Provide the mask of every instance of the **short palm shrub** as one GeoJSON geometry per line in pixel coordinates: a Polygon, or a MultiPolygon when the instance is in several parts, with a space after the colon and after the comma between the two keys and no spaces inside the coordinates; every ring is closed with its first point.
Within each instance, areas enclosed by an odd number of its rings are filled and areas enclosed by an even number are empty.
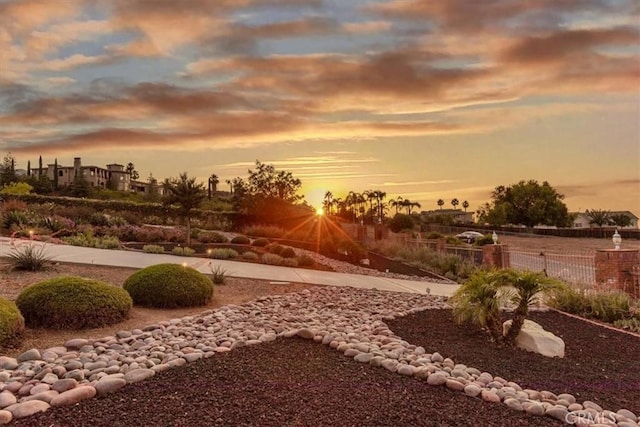
{"type": "Polygon", "coordinates": [[[115,236],[108,236],[96,237],[91,230],[85,232],[81,232],[71,236],[62,237],[62,241],[69,245],[105,249],[118,249],[120,246],[120,240],[115,236]]]}
{"type": "Polygon", "coordinates": [[[302,254],[298,256],[298,264],[299,266],[308,267],[314,267],[316,263],[314,258],[311,256],[307,254],[302,254]]]}
{"type": "Polygon", "coordinates": [[[184,256],[191,256],[195,254],[195,250],[191,248],[187,247],[183,247],[177,246],[172,249],[172,253],[173,255],[184,256]]]}
{"type": "Polygon", "coordinates": [[[283,265],[284,260],[285,259],[280,256],[272,253],[267,253],[262,255],[262,262],[269,265],[283,265]]]}
{"type": "Polygon", "coordinates": [[[218,259],[222,260],[231,259],[238,257],[238,253],[236,250],[228,248],[216,248],[211,250],[209,251],[211,252],[208,251],[209,256],[214,259],[218,259]]]}
{"type": "Polygon", "coordinates": [[[127,318],[132,305],[132,299],[124,289],[100,281],[78,277],[58,277],[29,286],[20,293],[16,301],[17,306],[24,317],[26,325],[30,327],[44,327],[54,329],[76,329],[100,327],[117,323],[127,318]]]}
{"type": "Polygon", "coordinates": [[[213,282],[205,275],[192,268],[174,264],[159,264],[142,269],[130,276],[125,282],[123,287],[130,295],[136,305],[160,308],[193,307],[205,305],[211,300],[214,290],[213,282]]]}
{"type": "Polygon", "coordinates": [[[456,292],[450,300],[453,305],[453,316],[456,323],[472,323],[482,328],[486,328],[489,332],[493,340],[497,342],[502,341],[502,320],[501,318],[502,308],[507,299],[507,295],[500,289],[505,285],[498,276],[499,272],[495,270],[488,271],[484,270],[479,270],[468,279],[456,292]]]}
{"type": "Polygon", "coordinates": [[[269,243],[268,239],[264,238],[256,238],[251,244],[252,246],[261,247],[266,247],[269,243]]]}
{"type": "Polygon", "coordinates": [[[242,235],[237,235],[231,239],[230,243],[237,244],[248,244],[250,243],[250,239],[246,236],[242,235]]]}
{"type": "Polygon", "coordinates": [[[44,245],[28,244],[11,250],[7,256],[11,267],[16,270],[39,271],[45,268],[47,263],[52,259],[46,254],[46,250],[44,245]]]}
{"type": "Polygon", "coordinates": [[[246,260],[253,261],[257,261],[261,258],[260,257],[257,253],[251,251],[247,251],[242,254],[242,258],[246,260]]]}
{"type": "Polygon", "coordinates": [[[143,249],[143,252],[147,253],[160,254],[165,252],[165,250],[163,246],[150,244],[148,245],[144,245],[142,249],[143,249]]]}
{"type": "Polygon", "coordinates": [[[280,254],[283,258],[295,258],[296,256],[295,250],[291,247],[285,247],[280,254]]]}
{"type": "Polygon", "coordinates": [[[9,347],[18,344],[25,327],[25,322],[23,317],[15,303],[6,299],[0,297],[0,349],[9,347]]]}

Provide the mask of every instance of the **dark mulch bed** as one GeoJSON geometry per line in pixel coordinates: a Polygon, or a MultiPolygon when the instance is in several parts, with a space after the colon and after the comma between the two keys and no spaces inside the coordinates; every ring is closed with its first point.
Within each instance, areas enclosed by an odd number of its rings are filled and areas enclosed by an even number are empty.
{"type": "Polygon", "coordinates": [[[534,417],[511,410],[501,404],[490,404],[443,387],[428,386],[424,381],[406,377],[356,362],[325,346],[300,339],[280,339],[275,342],[242,348],[162,373],[144,382],[130,385],[114,395],[82,402],[76,406],[57,408],[14,422],[15,426],[223,426],[459,426],[470,425],[493,426],[559,426],[559,422],[547,417],[534,417]]]}
{"type": "MultiPolygon", "coordinates": [[[[562,424],[548,417],[534,417],[511,410],[501,404],[490,404],[443,387],[430,387],[423,381],[357,363],[326,346],[298,339],[280,339],[275,342],[242,348],[157,375],[150,380],[128,386],[114,395],[83,402],[73,407],[58,408],[15,422],[15,426],[203,426],[218,425],[301,426],[346,425],[379,426],[451,426],[472,425],[495,426],[545,426],[562,424]]],[[[414,344],[424,346],[428,352],[438,351],[444,356],[516,382],[525,388],[571,393],[580,401],[591,400],[610,410],[625,408],[640,414],[640,339],[552,312],[532,314],[531,318],[564,339],[567,347],[565,359],[552,359],[515,349],[504,348],[496,349],[480,331],[453,325],[450,310],[429,310],[389,322],[395,333],[414,344]]]]}
{"type": "Polygon", "coordinates": [[[421,345],[429,352],[437,351],[445,357],[449,357],[457,363],[462,363],[518,383],[523,388],[573,394],[578,401],[590,400],[600,404],[603,408],[615,411],[624,408],[640,415],[640,338],[608,329],[552,311],[531,313],[530,318],[563,339],[565,343],[565,358],[553,359],[517,349],[503,348],[498,351],[490,342],[487,335],[471,327],[454,326],[450,310],[429,310],[388,322],[391,329],[398,335],[412,344],[421,345]]]}

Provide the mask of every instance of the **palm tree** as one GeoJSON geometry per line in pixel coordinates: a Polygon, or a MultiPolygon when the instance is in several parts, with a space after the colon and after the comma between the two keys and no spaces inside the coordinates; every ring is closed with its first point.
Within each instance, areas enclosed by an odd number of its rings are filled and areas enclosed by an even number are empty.
{"type": "Polygon", "coordinates": [[[376,209],[378,217],[378,221],[380,222],[382,221],[383,213],[382,203],[383,201],[386,197],[386,192],[379,190],[375,190],[374,193],[376,200],[376,209]]]}
{"type": "Polygon", "coordinates": [[[331,215],[331,208],[333,204],[333,195],[330,191],[326,191],[324,195],[323,207],[327,215],[331,215]]]}
{"type": "Polygon", "coordinates": [[[452,205],[454,209],[456,209],[458,204],[459,204],[459,202],[457,198],[455,198],[451,200],[451,205],[452,205]]]}
{"type": "Polygon", "coordinates": [[[411,215],[411,209],[414,207],[419,209],[421,208],[421,204],[417,202],[411,202],[409,208],[409,215],[411,215]]]}
{"type": "Polygon", "coordinates": [[[208,199],[211,199],[213,193],[217,191],[217,184],[219,183],[219,179],[217,175],[216,174],[212,174],[208,179],[208,189],[207,193],[208,195],[208,199]]]}
{"type": "Polygon", "coordinates": [[[467,210],[467,209],[469,206],[469,202],[465,200],[464,202],[463,200],[462,207],[464,208],[465,214],[467,210]]]}
{"type": "Polygon", "coordinates": [[[494,342],[500,342],[503,338],[501,311],[504,304],[508,299],[508,293],[503,292],[505,284],[498,270],[478,270],[458,289],[450,300],[453,305],[452,313],[456,323],[473,323],[482,328],[487,328],[494,342]]]}
{"type": "Polygon", "coordinates": [[[499,272],[499,278],[504,284],[513,286],[516,290],[511,295],[512,302],[517,306],[513,313],[512,323],[504,338],[505,344],[513,345],[521,330],[528,313],[529,306],[537,301],[538,296],[543,293],[562,288],[564,285],[553,279],[546,277],[543,273],[526,271],[521,272],[510,269],[499,272]]]}
{"type": "Polygon", "coordinates": [[[400,196],[399,195],[396,199],[392,200],[389,202],[389,206],[394,207],[396,215],[398,214],[399,208],[403,206],[402,204],[403,198],[400,196]]]}
{"type": "Polygon", "coordinates": [[[445,203],[443,199],[438,199],[437,202],[437,204],[440,208],[442,211],[442,207],[445,203]]]}
{"type": "Polygon", "coordinates": [[[233,183],[230,179],[226,179],[225,182],[225,183],[229,185],[230,189],[230,194],[233,194],[233,183]]]}
{"type": "Polygon", "coordinates": [[[174,178],[165,180],[164,187],[166,192],[165,197],[163,202],[167,205],[177,204],[180,214],[186,219],[187,229],[186,245],[190,247],[191,239],[191,215],[194,209],[199,207],[205,197],[204,184],[196,182],[196,177],[189,178],[186,172],[182,172],[177,180],[174,178]]]}

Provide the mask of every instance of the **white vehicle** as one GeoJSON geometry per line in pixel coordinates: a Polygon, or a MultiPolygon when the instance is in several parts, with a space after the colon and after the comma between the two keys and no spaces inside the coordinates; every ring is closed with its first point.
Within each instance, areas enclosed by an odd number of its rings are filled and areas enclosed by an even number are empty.
{"type": "Polygon", "coordinates": [[[484,234],[474,231],[466,231],[456,235],[456,237],[467,242],[468,243],[473,243],[476,239],[484,237],[484,234]]]}

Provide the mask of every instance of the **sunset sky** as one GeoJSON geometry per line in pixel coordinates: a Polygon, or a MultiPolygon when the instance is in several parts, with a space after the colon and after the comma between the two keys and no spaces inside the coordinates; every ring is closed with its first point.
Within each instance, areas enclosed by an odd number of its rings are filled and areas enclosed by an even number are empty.
{"type": "Polygon", "coordinates": [[[469,201],[473,211],[486,202],[493,187],[528,179],[546,180],[564,194],[570,211],[590,209],[630,210],[640,217],[640,2],[634,0],[49,0],[0,0],[0,155],[13,154],[22,168],[42,155],[44,162],[72,165],[73,157],[81,157],[84,165],[133,162],[144,180],[152,173],[159,180],[185,171],[204,180],[214,172],[226,189],[225,179],[246,175],[257,159],[289,171],[303,181],[303,194],[316,207],[327,189],[338,197],[350,190],[382,189],[390,199],[399,195],[421,203],[423,209],[437,209],[436,199],[469,201]]]}

